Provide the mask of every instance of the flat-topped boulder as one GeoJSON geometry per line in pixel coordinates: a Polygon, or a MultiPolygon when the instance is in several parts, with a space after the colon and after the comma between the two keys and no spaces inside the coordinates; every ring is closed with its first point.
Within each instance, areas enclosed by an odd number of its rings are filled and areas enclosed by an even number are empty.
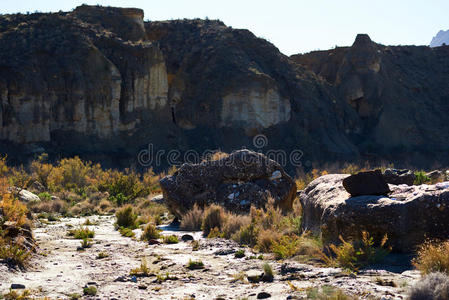
{"type": "Polygon", "coordinates": [[[180,218],[196,204],[202,206],[215,203],[223,206],[228,210],[238,213],[248,212],[251,206],[263,207],[272,197],[275,205],[285,210],[290,210],[296,194],[296,187],[294,182],[278,163],[259,153],[247,150],[239,150],[221,159],[212,161],[205,161],[199,164],[183,164],[174,175],[163,178],[160,182],[166,204],[174,215],[180,218]]]}
{"type": "Polygon", "coordinates": [[[317,234],[321,234],[325,243],[339,243],[340,234],[346,240],[356,238],[363,231],[367,231],[373,236],[381,238],[384,234],[388,234],[388,243],[396,252],[410,252],[415,250],[417,245],[421,244],[426,238],[449,239],[449,181],[432,185],[409,186],[405,185],[388,185],[391,192],[389,196],[379,195],[367,195],[352,197],[343,186],[343,180],[351,176],[344,174],[332,174],[320,177],[311,182],[301,193],[300,198],[303,209],[302,223],[303,229],[312,231],[317,234]]]}

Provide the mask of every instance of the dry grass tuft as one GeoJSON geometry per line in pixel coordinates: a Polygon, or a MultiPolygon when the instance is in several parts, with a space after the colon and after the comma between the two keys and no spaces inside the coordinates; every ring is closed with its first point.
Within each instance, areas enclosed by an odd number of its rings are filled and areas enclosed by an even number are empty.
{"type": "Polygon", "coordinates": [[[180,229],[185,230],[192,231],[196,231],[201,230],[203,219],[204,211],[195,204],[194,207],[183,216],[180,225],[180,229]]]}
{"type": "Polygon", "coordinates": [[[429,241],[420,246],[417,253],[417,257],[413,261],[413,265],[423,274],[427,274],[435,272],[440,272],[444,273],[449,274],[449,240],[443,242],[429,241]]]}

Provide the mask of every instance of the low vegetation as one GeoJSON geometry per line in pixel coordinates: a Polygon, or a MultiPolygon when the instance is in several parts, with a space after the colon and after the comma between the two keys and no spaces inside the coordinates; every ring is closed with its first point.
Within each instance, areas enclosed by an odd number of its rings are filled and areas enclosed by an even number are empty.
{"type": "Polygon", "coordinates": [[[146,259],[142,259],[141,264],[138,268],[133,269],[130,271],[130,275],[141,277],[147,277],[150,275],[151,271],[149,267],[146,259]]]}
{"type": "Polygon", "coordinates": [[[204,263],[200,260],[197,261],[189,259],[189,261],[185,268],[187,268],[191,270],[202,269],[204,268],[204,263]]]}
{"type": "Polygon", "coordinates": [[[175,244],[179,242],[179,240],[177,236],[175,235],[167,235],[169,236],[164,236],[164,243],[169,244],[175,244]]]}
{"type": "Polygon", "coordinates": [[[416,268],[423,274],[428,274],[436,272],[440,272],[449,275],[449,240],[445,241],[427,241],[422,245],[418,249],[416,258],[414,258],[413,263],[416,268]]]}
{"type": "Polygon", "coordinates": [[[345,293],[341,290],[332,286],[327,285],[323,285],[325,286],[308,288],[306,291],[307,297],[307,299],[316,300],[354,300],[358,299],[357,297],[349,295],[345,293]]]}
{"type": "Polygon", "coordinates": [[[352,271],[356,271],[361,268],[381,261],[391,250],[385,246],[388,238],[386,234],[377,246],[375,244],[374,238],[370,236],[368,232],[363,231],[361,235],[361,239],[351,242],[345,241],[340,235],[341,244],[337,246],[335,245],[330,245],[330,248],[334,255],[332,256],[323,256],[323,260],[329,265],[334,266],[338,266],[352,271]]]}
{"type": "MultiPolygon", "coordinates": [[[[31,230],[32,226],[26,217],[27,211],[26,206],[19,201],[16,196],[8,191],[8,185],[5,178],[0,178],[0,256],[0,260],[14,266],[25,267],[31,256],[32,249],[27,248],[23,243],[24,239],[16,238],[16,236],[8,233],[20,232],[21,229],[31,230]]],[[[4,160],[0,159],[0,172],[5,170],[4,160]]]]}
{"type": "Polygon", "coordinates": [[[75,239],[79,239],[83,240],[86,239],[90,239],[94,238],[95,234],[95,231],[91,230],[87,227],[79,227],[81,228],[69,230],[68,235],[73,237],[75,239]]]}
{"type": "Polygon", "coordinates": [[[145,227],[141,237],[141,240],[146,241],[154,239],[158,239],[161,237],[160,230],[153,224],[150,223],[145,226],[145,227]]]}

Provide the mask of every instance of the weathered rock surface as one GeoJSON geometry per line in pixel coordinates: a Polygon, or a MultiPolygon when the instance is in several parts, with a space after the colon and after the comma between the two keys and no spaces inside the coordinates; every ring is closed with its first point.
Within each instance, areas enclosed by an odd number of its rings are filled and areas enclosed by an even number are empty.
{"type": "Polygon", "coordinates": [[[163,178],[160,182],[166,204],[174,215],[180,218],[196,204],[203,206],[214,203],[219,204],[231,211],[238,213],[248,212],[251,206],[262,207],[267,203],[271,196],[274,200],[274,204],[285,210],[289,210],[296,195],[296,186],[291,178],[278,163],[261,154],[247,150],[239,150],[224,158],[214,161],[208,161],[197,164],[183,164],[174,175],[163,178]]]}
{"type": "Polygon", "coordinates": [[[384,179],[387,183],[397,185],[401,184],[405,184],[410,186],[414,183],[416,175],[410,170],[402,169],[404,170],[392,169],[386,169],[383,174],[384,179]]]}
{"type": "Polygon", "coordinates": [[[391,193],[389,197],[383,196],[364,196],[352,197],[345,190],[342,183],[349,175],[333,174],[320,177],[310,183],[301,194],[300,199],[303,209],[303,216],[302,220],[304,229],[317,233],[322,233],[324,240],[328,243],[339,243],[339,235],[346,239],[354,238],[362,231],[366,231],[380,239],[385,233],[389,237],[388,244],[392,246],[394,250],[402,252],[410,252],[427,238],[434,238],[445,239],[449,238],[449,182],[441,183],[434,185],[409,186],[403,185],[390,185],[391,193]]]}
{"type": "Polygon", "coordinates": [[[380,170],[376,170],[372,171],[361,172],[344,178],[342,183],[347,192],[351,194],[351,196],[370,195],[387,195],[390,191],[388,185],[385,180],[380,170]]]}
{"type": "Polygon", "coordinates": [[[380,156],[388,160],[407,161],[412,165],[428,161],[424,168],[431,164],[432,156],[442,164],[447,164],[448,150],[449,130],[447,117],[449,113],[447,102],[449,98],[449,75],[448,71],[449,61],[449,46],[433,48],[425,46],[385,46],[374,42],[365,34],[359,34],[351,47],[338,47],[334,49],[291,56],[292,60],[305,67],[310,69],[338,90],[338,94],[350,104],[358,117],[357,126],[349,129],[352,141],[357,143],[361,155],[380,156]]]}
{"type": "Polygon", "coordinates": [[[24,202],[33,202],[40,201],[40,197],[31,192],[23,189],[21,191],[20,189],[19,195],[18,195],[20,200],[24,202]]]}
{"type": "MultiPolygon", "coordinates": [[[[263,133],[269,141],[262,150],[302,151],[302,162],[313,162],[387,159],[399,165],[405,162],[424,168],[437,160],[441,165],[449,164],[448,145],[449,135],[448,124],[448,47],[387,47],[373,43],[366,34],[359,36],[352,47],[312,53],[289,59],[270,43],[255,36],[247,30],[233,29],[219,21],[187,20],[143,22],[143,10],[82,5],[69,13],[0,15],[0,152],[9,154],[10,159],[20,163],[40,152],[49,152],[50,157],[78,155],[108,165],[128,167],[132,164],[151,164],[138,159],[140,151],[152,145],[154,152],[163,149],[165,153],[154,167],[166,167],[168,149],[194,150],[200,153],[211,148],[229,152],[244,147],[254,148],[253,137],[263,133]]],[[[293,175],[295,167],[289,159],[282,159],[293,175]]]]}

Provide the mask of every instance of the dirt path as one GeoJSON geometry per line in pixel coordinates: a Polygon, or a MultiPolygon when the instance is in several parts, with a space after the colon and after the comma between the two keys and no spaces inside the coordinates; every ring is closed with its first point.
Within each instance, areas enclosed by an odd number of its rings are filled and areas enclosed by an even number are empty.
{"type": "MultiPolygon", "coordinates": [[[[300,299],[306,295],[305,288],[326,285],[337,287],[366,299],[370,295],[385,299],[404,299],[407,288],[420,277],[416,271],[409,271],[392,273],[384,270],[368,270],[356,276],[351,276],[336,268],[320,268],[291,261],[279,262],[267,259],[248,259],[252,254],[249,249],[245,249],[246,258],[235,258],[233,252],[239,249],[238,245],[230,241],[219,239],[203,239],[200,233],[188,233],[201,243],[198,251],[193,251],[190,241],[169,245],[153,245],[123,237],[114,229],[112,217],[90,217],[90,221],[98,221],[98,225],[88,226],[96,232],[92,247],[82,251],[76,251],[81,242],[66,236],[70,226],[76,227],[85,222],[84,218],[74,218],[64,219],[52,224],[44,224],[33,232],[40,246],[40,254],[33,258],[30,269],[25,272],[8,270],[6,266],[0,264],[0,292],[7,292],[12,284],[23,284],[37,297],[47,296],[52,299],[67,299],[72,294],[83,294],[83,286],[95,286],[98,291],[94,299],[235,299],[243,298],[254,299],[263,292],[270,294],[272,299],[300,299]],[[272,283],[249,283],[243,274],[259,274],[265,261],[271,265],[276,275],[272,283]],[[140,266],[142,259],[147,261],[152,274],[148,277],[130,277],[130,270],[140,266]],[[189,270],[185,266],[190,259],[203,261],[206,268],[198,270],[189,270]],[[97,259],[99,252],[105,252],[110,256],[102,259],[97,259]]],[[[166,230],[163,234],[175,234],[180,237],[187,232],[166,230]]],[[[135,230],[137,238],[141,231],[135,230]]]]}

